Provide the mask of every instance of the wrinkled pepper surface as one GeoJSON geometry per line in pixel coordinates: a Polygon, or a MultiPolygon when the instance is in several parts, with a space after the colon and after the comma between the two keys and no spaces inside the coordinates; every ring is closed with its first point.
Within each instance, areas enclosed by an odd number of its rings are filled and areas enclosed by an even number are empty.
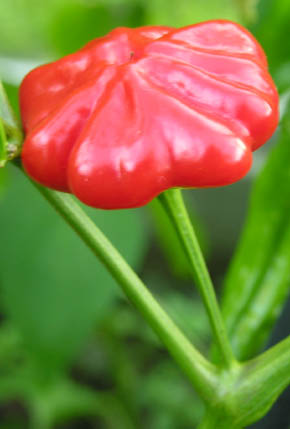
{"type": "Polygon", "coordinates": [[[218,20],[205,22],[179,29],[165,27],[117,28],[106,36],[93,40],[77,52],[52,63],[38,67],[25,77],[20,88],[20,103],[23,125],[26,136],[22,153],[23,165],[27,173],[39,183],[57,190],[74,193],[82,202],[97,208],[114,209],[142,206],[166,189],[173,187],[210,187],[230,184],[242,178],[250,170],[253,152],[270,138],[278,124],[278,95],[274,84],[267,70],[267,60],[261,47],[249,32],[239,25],[229,21],[218,20]]]}

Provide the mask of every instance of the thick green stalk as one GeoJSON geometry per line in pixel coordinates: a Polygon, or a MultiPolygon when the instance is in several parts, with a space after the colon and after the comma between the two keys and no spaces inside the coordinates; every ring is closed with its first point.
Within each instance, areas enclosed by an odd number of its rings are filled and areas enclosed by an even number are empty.
{"type": "Polygon", "coordinates": [[[214,410],[210,409],[209,409],[205,415],[201,423],[198,427],[198,429],[241,429],[241,426],[237,426],[233,424],[233,420],[230,418],[226,418],[222,415],[219,415],[215,414],[214,410]]]}
{"type": "Polygon", "coordinates": [[[247,427],[265,416],[281,393],[290,385],[290,336],[256,358],[242,364],[236,373],[231,377],[229,373],[224,373],[225,379],[221,373],[220,378],[220,386],[216,400],[216,404],[209,407],[198,429],[237,429],[247,427]]]}
{"type": "Polygon", "coordinates": [[[261,355],[256,358],[249,361],[244,364],[238,382],[238,388],[234,400],[236,409],[240,411],[240,422],[242,426],[248,425],[262,418],[268,411],[282,392],[290,385],[290,336],[284,340],[272,347],[261,355]]]}
{"type": "Polygon", "coordinates": [[[183,247],[191,265],[193,278],[200,292],[207,312],[214,336],[225,367],[231,368],[236,363],[221,314],[212,282],[205,263],[200,247],[183,201],[182,195],[180,189],[171,189],[160,195],[159,199],[172,221],[181,241],[183,247]]]}
{"type": "Polygon", "coordinates": [[[49,202],[61,215],[106,267],[121,287],[129,299],[138,309],[156,333],[175,359],[179,365],[187,375],[200,395],[209,405],[214,399],[217,382],[217,371],[216,367],[206,360],[202,355],[189,341],[160,306],[136,274],[126,262],[120,254],[75,201],[70,195],[56,192],[40,186],[33,182],[38,189],[49,202]]]}

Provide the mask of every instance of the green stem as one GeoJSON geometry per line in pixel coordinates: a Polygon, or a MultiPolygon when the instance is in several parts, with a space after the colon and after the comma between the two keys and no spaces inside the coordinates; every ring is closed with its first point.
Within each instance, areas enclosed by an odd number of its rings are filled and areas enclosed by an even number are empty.
{"type": "Polygon", "coordinates": [[[290,385],[290,336],[285,339],[256,358],[245,363],[240,374],[239,386],[235,396],[235,402],[241,411],[240,415],[242,419],[240,424],[248,425],[262,418],[268,411],[282,392],[290,385]]]}
{"type": "Polygon", "coordinates": [[[231,418],[227,418],[226,419],[224,415],[219,415],[215,414],[214,410],[209,409],[205,415],[202,421],[198,427],[198,429],[241,429],[241,426],[236,426],[233,422],[231,418]]]}
{"type": "Polygon", "coordinates": [[[290,336],[256,358],[246,362],[240,366],[239,371],[231,377],[227,379],[221,380],[220,389],[218,390],[219,396],[215,405],[209,408],[199,428],[199,429],[236,428],[243,428],[247,427],[265,416],[281,393],[290,385],[290,336]]]}
{"type": "Polygon", "coordinates": [[[217,384],[217,371],[216,367],[206,360],[203,356],[189,341],[160,306],[136,274],[104,235],[97,227],[70,195],[53,191],[43,187],[33,182],[36,187],[49,202],[61,215],[70,226],[77,232],[80,237],[107,268],[112,275],[122,288],[129,299],[138,309],[167,348],[191,381],[202,398],[209,404],[213,401],[213,391],[215,391],[217,384]]]}
{"type": "Polygon", "coordinates": [[[219,351],[223,359],[224,366],[230,368],[235,364],[235,360],[219,307],[212,282],[209,275],[200,247],[183,201],[182,195],[180,189],[171,189],[160,195],[159,199],[172,221],[180,239],[191,266],[193,278],[198,287],[204,303],[219,351]]]}

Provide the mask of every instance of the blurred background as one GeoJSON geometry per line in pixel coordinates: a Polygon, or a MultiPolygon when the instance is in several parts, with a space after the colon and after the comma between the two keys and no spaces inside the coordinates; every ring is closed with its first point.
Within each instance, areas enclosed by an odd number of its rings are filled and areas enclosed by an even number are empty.
{"type": "MultiPolygon", "coordinates": [[[[185,378],[156,337],[122,295],[115,283],[80,241],[33,187],[15,168],[0,169],[0,223],[1,227],[0,268],[0,429],[7,429],[134,429],[187,429],[195,427],[203,412],[202,404],[185,378]]],[[[240,22],[252,31],[266,51],[271,72],[281,93],[290,89],[290,0],[45,0],[0,0],[0,74],[13,106],[18,111],[18,87],[25,74],[33,67],[71,53],[93,38],[104,35],[116,26],[167,25],[178,27],[208,19],[221,18],[240,22]]],[[[210,344],[210,331],[202,305],[189,277],[187,262],[172,231],[158,205],[154,202],[142,209],[109,212],[86,209],[99,227],[103,230],[135,269],[174,319],[201,351],[207,352],[210,344]]],[[[253,170],[243,181],[225,188],[188,191],[184,192],[192,220],[197,230],[210,270],[219,293],[225,272],[235,248],[245,218],[251,183],[259,171],[269,150],[275,141],[275,135],[271,142],[256,154],[253,170]]],[[[268,415],[252,428],[276,428],[285,429],[289,427],[289,393],[286,392],[268,415]]],[[[289,310],[284,312],[272,335],[272,344],[289,332],[289,310]]]]}

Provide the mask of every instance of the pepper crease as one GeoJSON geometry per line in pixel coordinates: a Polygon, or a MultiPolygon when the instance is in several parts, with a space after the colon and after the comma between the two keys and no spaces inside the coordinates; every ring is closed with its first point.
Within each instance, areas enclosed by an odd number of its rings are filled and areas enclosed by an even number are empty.
{"type": "Polygon", "coordinates": [[[25,77],[20,87],[20,106],[23,125],[26,136],[22,152],[23,165],[27,173],[38,182],[56,190],[73,193],[86,204],[97,208],[112,209],[138,207],[147,203],[164,190],[173,187],[211,187],[227,185],[241,179],[251,167],[252,153],[270,138],[278,124],[278,95],[274,84],[268,72],[266,56],[258,43],[250,33],[238,24],[229,21],[215,20],[178,29],[166,27],[117,28],[106,36],[93,40],[77,52],[52,63],[38,67],[25,77]]]}

